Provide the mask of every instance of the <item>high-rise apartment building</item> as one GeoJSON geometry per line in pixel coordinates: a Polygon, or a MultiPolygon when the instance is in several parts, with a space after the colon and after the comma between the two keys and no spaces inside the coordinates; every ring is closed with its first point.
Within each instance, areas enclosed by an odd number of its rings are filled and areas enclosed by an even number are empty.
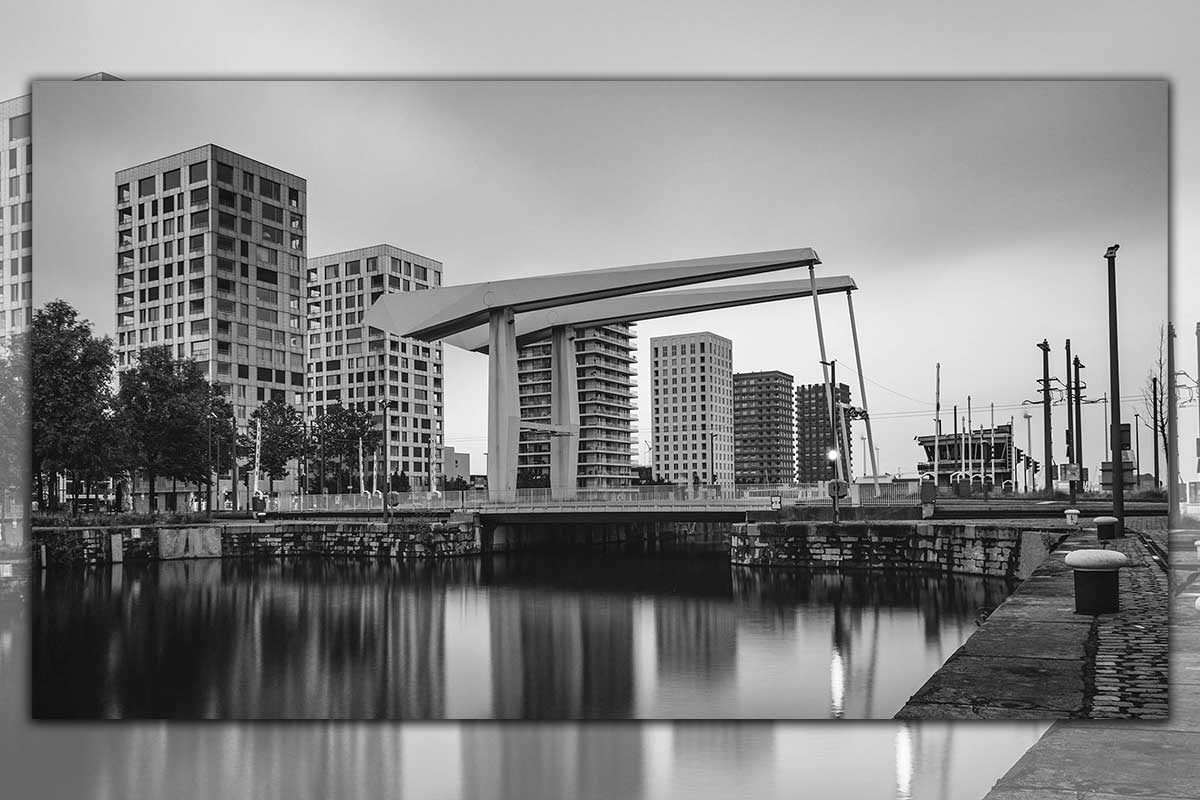
{"type": "Polygon", "coordinates": [[[29,95],[0,102],[0,177],[0,238],[0,266],[3,276],[0,281],[0,340],[6,340],[10,334],[23,330],[29,325],[31,316],[32,278],[32,149],[30,101],[29,95]]]}
{"type": "MultiPolygon", "coordinates": [[[[823,482],[833,479],[838,475],[835,463],[829,459],[829,453],[833,446],[833,438],[830,432],[830,411],[826,385],[822,383],[800,385],[796,389],[796,463],[797,481],[801,483],[823,482]]],[[[852,430],[850,420],[843,414],[839,417],[843,422],[838,433],[838,440],[841,457],[846,460],[846,476],[852,476],[852,434],[847,437],[846,430],[852,430]]],[[[839,382],[836,389],[837,401],[844,405],[850,404],[850,387],[839,382]]]]}
{"type": "MultiPolygon", "coordinates": [[[[332,404],[360,408],[374,414],[382,427],[384,402],[390,401],[386,463],[380,461],[380,475],[406,474],[413,489],[427,488],[443,475],[443,344],[424,342],[363,325],[364,311],[385,293],[427,290],[442,285],[442,263],[387,244],[380,245],[309,258],[307,265],[307,417],[313,420],[332,404]]],[[[365,455],[370,468],[376,461],[372,454],[365,455]]]]}
{"type": "Polygon", "coordinates": [[[780,371],[766,371],[734,374],[734,445],[735,481],[739,484],[789,484],[793,482],[795,470],[794,449],[794,415],[793,376],[780,371]]]}
{"type": "MultiPolygon", "coordinates": [[[[578,470],[578,487],[592,489],[617,488],[631,485],[633,476],[632,457],[635,446],[635,407],[636,361],[633,324],[618,323],[604,326],[576,329],[575,343],[580,419],[578,470]]],[[[521,347],[518,354],[519,399],[522,420],[549,423],[551,419],[551,344],[547,341],[521,347]]],[[[520,436],[518,474],[522,485],[549,486],[550,442],[546,433],[524,431],[520,436]]]]}
{"type": "Polygon", "coordinates": [[[732,485],[734,481],[732,342],[710,331],[651,338],[653,465],[655,476],[680,484],[713,484],[732,485]]]}
{"type": "Polygon", "coordinates": [[[206,145],[116,172],[115,184],[116,296],[118,369],[135,365],[138,351],[158,344],[171,347],[175,356],[195,359],[205,366],[209,378],[231,402],[238,425],[244,427],[253,411],[266,400],[279,399],[303,409],[305,385],[305,262],[307,231],[305,179],[214,145],[206,145]]]}
{"type": "MultiPolygon", "coordinates": [[[[25,95],[0,102],[0,346],[13,334],[27,329],[32,319],[32,139],[31,95],[25,95]]],[[[97,73],[78,80],[120,80],[104,73],[97,73]]]]}

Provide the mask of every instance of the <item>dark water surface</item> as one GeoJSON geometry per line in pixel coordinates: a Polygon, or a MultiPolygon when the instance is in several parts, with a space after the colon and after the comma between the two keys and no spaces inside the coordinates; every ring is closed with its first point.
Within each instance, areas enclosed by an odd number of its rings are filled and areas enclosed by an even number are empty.
{"type": "Polygon", "coordinates": [[[287,560],[209,560],[46,571],[32,580],[33,711],[35,718],[328,719],[475,719],[890,718],[976,627],[977,615],[1003,600],[1008,586],[994,579],[857,572],[816,572],[730,567],[724,557],[546,556],[523,555],[420,563],[302,558],[287,560]]]}

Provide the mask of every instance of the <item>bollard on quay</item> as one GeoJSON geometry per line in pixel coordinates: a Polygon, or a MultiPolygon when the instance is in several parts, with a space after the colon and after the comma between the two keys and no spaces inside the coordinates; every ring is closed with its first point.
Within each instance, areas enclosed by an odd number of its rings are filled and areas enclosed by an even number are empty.
{"type": "Polygon", "coordinates": [[[1119,570],[1129,564],[1128,558],[1122,553],[1113,550],[1083,549],[1069,553],[1065,559],[1065,564],[1073,570],[1075,593],[1075,613],[1093,615],[1119,612],[1119,570]]]}
{"type": "Polygon", "coordinates": [[[1094,521],[1097,527],[1097,535],[1099,540],[1110,540],[1118,538],[1117,532],[1118,520],[1115,516],[1098,516],[1094,521]]]}

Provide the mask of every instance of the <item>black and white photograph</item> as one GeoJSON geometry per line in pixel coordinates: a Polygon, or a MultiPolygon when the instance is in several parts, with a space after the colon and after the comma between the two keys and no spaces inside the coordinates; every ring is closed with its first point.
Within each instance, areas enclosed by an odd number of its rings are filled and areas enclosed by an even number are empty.
{"type": "Polygon", "coordinates": [[[846,796],[900,798],[1196,797],[1195,751],[1195,615],[1200,612],[1200,478],[1191,459],[1200,389],[1200,331],[1189,273],[1190,156],[1183,7],[1136,20],[1103,4],[1010,12],[914,7],[907,18],[867,22],[860,9],[692,9],[687,16],[514,8],[512,16],[377,7],[365,15],[243,7],[227,19],[116,14],[103,3],[71,19],[48,7],[0,14],[23,29],[0,100],[0,712],[0,780],[14,796],[617,798],[846,796]]]}
{"type": "Polygon", "coordinates": [[[937,719],[1164,718],[1168,711],[1161,400],[1137,394],[1158,382],[1166,313],[1166,86],[1162,81],[137,82],[100,77],[35,84],[32,119],[39,132],[35,217],[57,235],[39,243],[31,329],[34,550],[43,577],[33,598],[33,713],[40,719],[937,719]],[[1126,365],[1126,388],[1109,392],[1109,361],[1126,365]]]}

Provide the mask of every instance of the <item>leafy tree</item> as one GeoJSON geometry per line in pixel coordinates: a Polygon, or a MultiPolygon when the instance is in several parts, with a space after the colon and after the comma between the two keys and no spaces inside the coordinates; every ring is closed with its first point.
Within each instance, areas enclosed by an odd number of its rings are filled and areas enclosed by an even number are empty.
{"type": "Polygon", "coordinates": [[[257,450],[258,425],[261,425],[261,461],[258,468],[267,475],[272,490],[274,481],[288,476],[288,462],[301,456],[305,450],[304,424],[300,412],[293,406],[281,400],[271,400],[263,404],[251,414],[252,423],[238,439],[239,453],[248,460],[246,470],[255,470],[255,457],[257,450]]]}
{"type": "Polygon", "coordinates": [[[190,359],[175,360],[168,345],[141,350],[136,364],[121,375],[117,399],[116,421],[120,428],[131,465],[143,472],[148,482],[151,509],[157,509],[156,480],[161,477],[198,484],[209,479],[206,471],[210,465],[207,449],[213,387],[206,379],[201,365],[190,359]]]}
{"type": "Polygon", "coordinates": [[[466,491],[470,489],[469,483],[460,475],[451,480],[446,482],[445,487],[447,491],[466,491]]]}
{"type": "MultiPolygon", "coordinates": [[[[110,382],[115,359],[110,337],[95,338],[90,322],[79,318],[76,310],[65,301],[55,300],[34,312],[29,341],[30,364],[36,365],[30,374],[31,394],[33,467],[39,481],[48,473],[52,485],[59,474],[69,474],[77,480],[104,478],[119,466],[117,432],[111,412],[110,382]]],[[[51,491],[50,508],[57,507],[57,496],[51,491]]],[[[44,485],[39,485],[39,496],[44,496],[44,485]]]]}
{"type": "Polygon", "coordinates": [[[13,333],[6,347],[0,344],[0,419],[6,422],[0,428],[0,488],[3,501],[26,502],[29,496],[28,459],[30,453],[28,339],[25,333],[13,333]]]}
{"type": "Polygon", "coordinates": [[[325,407],[324,411],[311,425],[311,438],[309,446],[318,459],[333,464],[337,477],[337,491],[341,493],[343,478],[347,475],[352,476],[358,468],[360,439],[364,460],[382,442],[382,432],[376,428],[374,417],[368,412],[359,408],[350,408],[336,404],[325,407]]]}

